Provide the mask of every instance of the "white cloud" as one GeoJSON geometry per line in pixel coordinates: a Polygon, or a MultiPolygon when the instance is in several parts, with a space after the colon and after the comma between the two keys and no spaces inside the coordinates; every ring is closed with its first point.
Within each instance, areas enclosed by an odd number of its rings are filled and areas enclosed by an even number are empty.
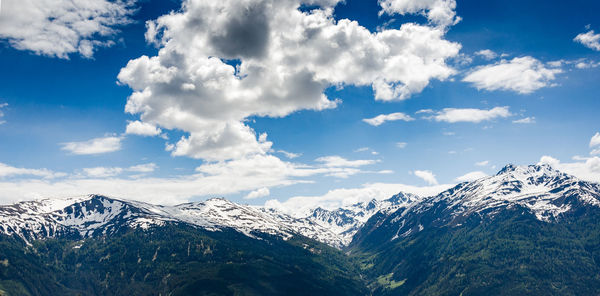
{"type": "Polygon", "coordinates": [[[143,164],[132,166],[128,168],[114,167],[102,167],[84,168],[83,171],[86,176],[91,177],[99,178],[110,177],[114,176],[119,175],[125,172],[142,173],[149,173],[154,171],[158,166],[153,163],[146,163],[148,164],[143,164]]]}
{"type": "Polygon", "coordinates": [[[324,194],[319,196],[298,196],[290,198],[288,200],[281,202],[277,200],[269,200],[264,205],[269,208],[274,208],[297,217],[302,217],[308,214],[310,210],[319,207],[327,209],[333,209],[354,204],[360,202],[367,202],[373,199],[380,200],[387,199],[400,192],[410,193],[418,195],[422,197],[432,196],[450,188],[455,185],[449,184],[424,187],[420,187],[402,184],[378,183],[369,183],[357,188],[343,188],[331,190],[324,194]]]}
{"type": "Polygon", "coordinates": [[[264,187],[263,187],[261,188],[260,188],[251,192],[244,197],[244,199],[255,199],[268,196],[270,195],[270,191],[268,188],[264,187]]]}
{"type": "Polygon", "coordinates": [[[478,89],[483,89],[491,91],[498,90],[502,90],[513,91],[522,94],[529,94],[543,87],[552,86],[552,81],[555,80],[557,74],[562,73],[561,69],[546,65],[533,57],[525,56],[526,57],[513,58],[511,61],[503,60],[497,63],[479,67],[476,68],[463,79],[464,82],[468,82],[478,89]]]}
{"type": "Polygon", "coordinates": [[[463,182],[469,182],[477,180],[489,176],[485,173],[480,171],[473,171],[475,172],[471,172],[464,175],[456,178],[455,181],[458,182],[462,183],[463,182]]]}
{"type": "Polygon", "coordinates": [[[114,44],[113,38],[117,27],[131,22],[129,17],[134,11],[134,0],[116,1],[98,0],[74,1],[70,0],[3,0],[0,12],[0,39],[6,39],[11,46],[17,49],[31,51],[37,54],[68,59],[69,54],[78,53],[82,56],[88,58],[92,57],[95,50],[100,47],[108,47],[114,44]]]}
{"type": "Polygon", "coordinates": [[[600,51],[600,34],[595,34],[594,30],[590,30],[589,32],[583,33],[578,34],[573,40],[576,42],[580,43],[589,48],[593,50],[600,51]]]}
{"type": "Polygon", "coordinates": [[[466,108],[463,109],[459,108],[446,108],[438,112],[434,115],[426,118],[433,119],[439,122],[447,122],[451,123],[462,122],[466,122],[479,123],[479,122],[492,120],[498,118],[504,118],[508,117],[512,115],[509,110],[508,105],[503,107],[496,107],[489,110],[484,109],[466,108]]]}
{"type": "Polygon", "coordinates": [[[406,121],[412,121],[415,119],[410,116],[406,114],[399,112],[395,113],[387,114],[382,114],[377,116],[373,118],[365,119],[363,119],[363,121],[373,126],[378,126],[388,121],[395,121],[399,120],[406,121]]]}
{"type": "Polygon", "coordinates": [[[431,171],[425,170],[416,170],[412,173],[414,173],[414,175],[422,179],[428,183],[430,185],[438,185],[438,182],[434,175],[431,171]]]}
{"type": "Polygon", "coordinates": [[[299,157],[303,154],[299,153],[294,153],[282,150],[278,150],[277,152],[282,154],[289,159],[294,159],[299,157]]]}
{"type": "Polygon", "coordinates": [[[316,159],[317,162],[321,162],[327,167],[357,167],[374,164],[379,161],[373,160],[348,160],[339,156],[326,156],[324,157],[320,157],[316,159]]]}
{"type": "Polygon", "coordinates": [[[122,138],[114,136],[107,136],[109,137],[95,138],[87,141],[79,142],[69,142],[61,144],[63,150],[67,151],[73,154],[82,155],[87,155],[100,154],[112,152],[117,151],[121,149],[121,144],[122,138]]]}
{"type": "Polygon", "coordinates": [[[577,177],[580,179],[591,182],[600,183],[600,157],[594,156],[595,157],[586,158],[585,161],[581,161],[570,163],[563,163],[557,159],[550,156],[544,156],[540,159],[540,163],[545,164],[549,164],[554,168],[566,173],[577,177]]]}
{"type": "Polygon", "coordinates": [[[484,58],[488,60],[494,59],[494,58],[498,57],[498,54],[493,51],[488,49],[483,49],[485,50],[482,50],[475,52],[475,54],[484,58]]]}
{"type": "Polygon", "coordinates": [[[188,134],[169,146],[172,154],[216,161],[267,154],[273,144],[265,139],[261,142],[252,128],[247,125],[246,119],[251,116],[282,117],[299,110],[322,110],[336,107],[340,101],[329,99],[323,92],[330,86],[343,87],[347,85],[370,86],[374,89],[376,99],[385,101],[402,100],[422,91],[432,79],[445,80],[456,72],[445,61],[458,54],[460,44],[446,41],[444,29],[407,22],[398,29],[387,29],[374,34],[354,21],[346,19],[335,21],[332,9],[316,9],[303,13],[296,8],[307,1],[293,0],[271,0],[225,1],[191,0],[185,2],[180,11],[169,14],[147,23],[146,39],[160,47],[158,55],[151,57],[143,56],[130,61],[120,72],[118,80],[134,89],[126,105],[126,112],[140,115],[140,119],[167,130],[178,129],[188,134]],[[226,63],[232,60],[238,61],[237,67],[226,63]]]}
{"type": "Polygon", "coordinates": [[[513,123],[518,124],[531,124],[536,123],[535,117],[526,117],[521,119],[515,120],[514,119],[513,123]]]}
{"type": "Polygon", "coordinates": [[[84,168],[83,171],[86,176],[92,177],[96,177],[100,178],[105,177],[109,177],[121,174],[123,172],[123,168],[117,167],[95,167],[93,168],[84,168]]]}
{"type": "Polygon", "coordinates": [[[6,122],[1,119],[4,117],[4,111],[3,113],[2,109],[9,105],[6,103],[0,103],[0,124],[2,124],[6,122]]]}
{"type": "Polygon", "coordinates": [[[161,129],[149,123],[138,121],[130,121],[126,127],[126,134],[131,134],[145,136],[157,136],[161,134],[161,129]]]}
{"type": "Polygon", "coordinates": [[[600,145],[600,132],[597,132],[590,140],[589,147],[594,147],[600,145]]]}
{"type": "Polygon", "coordinates": [[[456,16],[456,0],[379,0],[379,3],[382,9],[380,14],[385,13],[390,15],[397,14],[405,15],[406,14],[421,14],[426,17],[432,23],[444,27],[453,25],[459,22],[461,18],[456,16]]]}
{"type": "Polygon", "coordinates": [[[60,173],[56,173],[50,170],[46,169],[34,169],[20,168],[14,167],[0,162],[0,178],[18,176],[36,176],[44,178],[53,178],[58,177],[64,175],[60,173]]]}
{"type": "Polygon", "coordinates": [[[407,145],[407,143],[405,142],[398,142],[396,143],[396,147],[397,147],[401,149],[405,148],[407,145]]]}
{"type": "Polygon", "coordinates": [[[131,172],[144,173],[148,173],[153,172],[159,167],[154,163],[149,163],[145,164],[142,164],[129,167],[127,170],[131,172]]]}
{"type": "MultiPolygon", "coordinates": [[[[194,198],[219,196],[244,192],[254,191],[264,187],[268,188],[292,185],[302,183],[312,183],[311,177],[322,176],[327,176],[344,178],[359,173],[388,173],[387,171],[373,172],[364,172],[354,167],[341,167],[321,165],[312,166],[282,161],[273,155],[256,155],[247,158],[211,163],[206,163],[196,168],[196,174],[162,178],[142,176],[135,178],[111,176],[107,175],[103,177],[72,175],[59,179],[44,179],[38,171],[33,174],[41,178],[32,178],[0,182],[0,205],[16,201],[44,197],[81,195],[93,193],[138,200],[159,204],[173,204],[187,202],[194,198]]],[[[121,171],[124,172],[142,171],[137,165],[121,171]]],[[[351,166],[359,163],[350,163],[351,166]]]]}
{"type": "Polygon", "coordinates": [[[585,60],[580,60],[575,62],[575,67],[578,69],[586,69],[595,68],[600,66],[600,62],[597,62],[585,60]]]}
{"type": "Polygon", "coordinates": [[[416,110],[415,114],[427,114],[434,113],[434,110],[430,109],[422,109],[417,111],[416,110]]]}
{"type": "Polygon", "coordinates": [[[488,160],[484,160],[486,161],[476,162],[475,165],[478,166],[486,166],[490,163],[489,162],[488,160]]]}

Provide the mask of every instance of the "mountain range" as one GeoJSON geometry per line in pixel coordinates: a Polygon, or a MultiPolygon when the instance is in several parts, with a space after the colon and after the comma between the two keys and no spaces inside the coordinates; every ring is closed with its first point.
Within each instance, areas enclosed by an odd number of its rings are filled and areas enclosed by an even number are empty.
{"type": "Polygon", "coordinates": [[[0,207],[0,295],[51,295],[55,294],[120,295],[127,293],[154,295],[187,294],[226,295],[239,293],[245,295],[326,295],[504,295],[527,294],[554,295],[597,295],[600,290],[600,184],[582,181],[545,165],[516,166],[508,165],[493,176],[459,184],[435,196],[421,197],[407,193],[399,193],[385,200],[373,200],[335,209],[316,208],[300,218],[268,208],[238,204],[219,198],[173,206],[163,206],[96,195],[28,201],[0,207]]]}

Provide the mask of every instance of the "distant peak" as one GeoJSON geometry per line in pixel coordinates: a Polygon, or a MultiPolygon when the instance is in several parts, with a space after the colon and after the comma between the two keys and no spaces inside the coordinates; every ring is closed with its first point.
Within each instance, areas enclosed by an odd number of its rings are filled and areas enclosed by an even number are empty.
{"type": "Polygon", "coordinates": [[[561,172],[555,169],[548,164],[538,164],[523,166],[519,166],[512,164],[508,164],[497,173],[497,175],[501,175],[513,172],[518,172],[526,174],[531,173],[537,173],[542,172],[546,174],[560,174],[561,172]]]}
{"type": "Polygon", "coordinates": [[[89,194],[86,196],[90,199],[111,199],[107,197],[99,194],[89,194]]]}
{"type": "Polygon", "coordinates": [[[515,171],[517,167],[513,164],[508,164],[500,170],[497,174],[498,175],[500,175],[509,172],[515,171]]]}
{"type": "Polygon", "coordinates": [[[230,203],[232,202],[226,199],[227,198],[219,197],[212,197],[214,198],[210,198],[205,201],[208,202],[225,202],[230,203]]]}

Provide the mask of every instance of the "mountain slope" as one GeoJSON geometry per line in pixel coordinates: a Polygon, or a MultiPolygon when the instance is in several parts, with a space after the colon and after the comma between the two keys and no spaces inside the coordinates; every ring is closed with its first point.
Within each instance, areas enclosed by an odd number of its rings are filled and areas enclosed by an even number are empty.
{"type": "Polygon", "coordinates": [[[368,293],[355,268],[340,251],[304,237],[298,236],[286,240],[274,235],[255,233],[255,239],[230,228],[211,231],[178,222],[132,229],[105,237],[92,237],[81,240],[57,239],[36,240],[27,245],[17,238],[0,235],[0,289],[0,294],[15,295],[243,295],[346,295],[364,295],[368,293]]]}
{"type": "Polygon", "coordinates": [[[427,198],[396,211],[375,214],[355,236],[349,249],[353,255],[361,261],[363,271],[371,281],[371,286],[376,295],[513,295],[517,294],[540,295],[595,295],[600,287],[600,239],[600,226],[597,222],[600,217],[600,185],[584,182],[544,165],[518,167],[509,165],[500,171],[497,175],[458,185],[436,196],[427,198]]]}

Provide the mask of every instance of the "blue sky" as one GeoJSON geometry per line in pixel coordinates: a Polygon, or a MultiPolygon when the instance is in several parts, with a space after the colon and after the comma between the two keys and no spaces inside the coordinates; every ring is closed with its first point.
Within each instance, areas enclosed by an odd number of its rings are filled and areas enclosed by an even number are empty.
{"type": "Polygon", "coordinates": [[[331,206],[387,196],[402,190],[428,195],[454,184],[493,173],[508,163],[527,164],[546,162],[586,180],[600,182],[600,116],[600,17],[600,4],[592,1],[471,1],[451,0],[311,1],[289,0],[275,2],[266,0],[230,1],[123,1],[92,0],[89,8],[60,3],[60,9],[46,10],[34,1],[2,0],[0,14],[0,137],[0,203],[48,196],[97,193],[158,203],[173,203],[223,196],[239,202],[280,207],[322,204],[331,206]],[[64,16],[80,15],[81,10],[91,17],[78,22],[64,16]],[[372,121],[378,116],[397,120],[372,121]]]}

